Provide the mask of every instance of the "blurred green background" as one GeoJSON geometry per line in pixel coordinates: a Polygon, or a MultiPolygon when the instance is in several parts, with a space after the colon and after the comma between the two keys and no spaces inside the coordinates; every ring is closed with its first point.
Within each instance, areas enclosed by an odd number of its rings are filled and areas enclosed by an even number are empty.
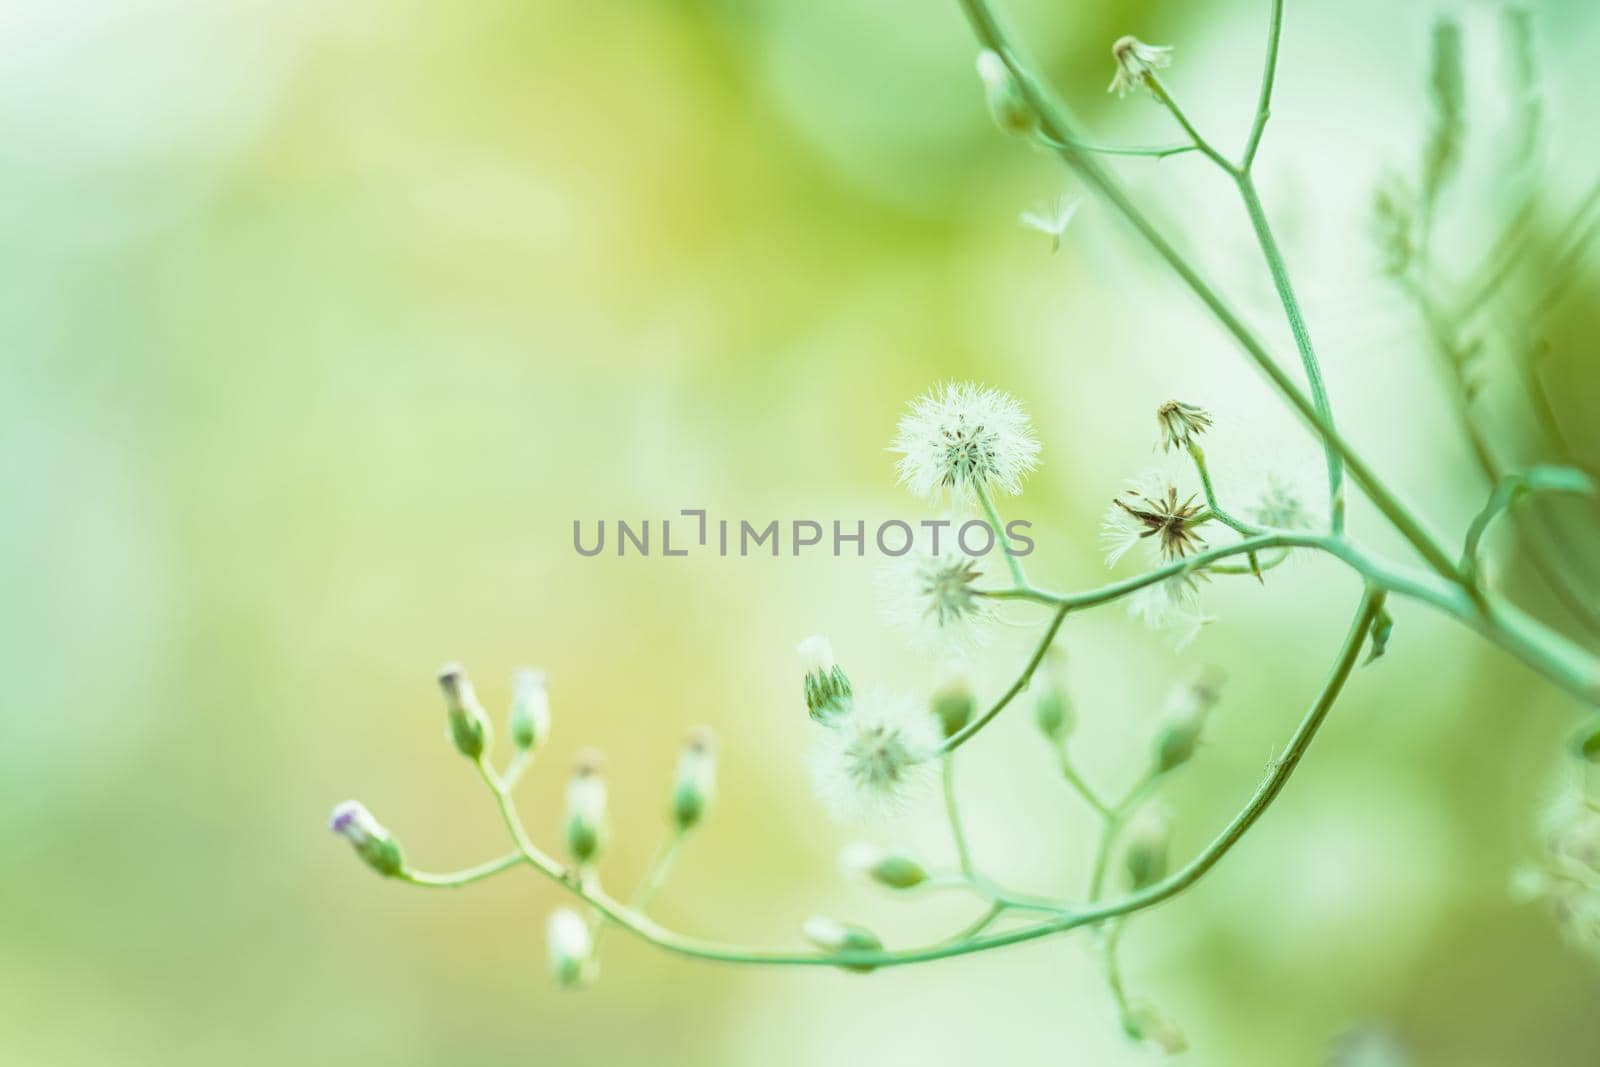
{"type": "MultiPolygon", "coordinates": [[[[1084,937],[870,976],[736,969],[674,959],[613,933],[594,989],[563,994],[547,979],[541,931],[560,893],[524,871],[451,895],[380,883],[323,826],[332,803],[359,796],[428,869],[463,867],[505,849],[489,800],[443,738],[434,667],[460,657],[497,713],[518,663],[547,668],[556,722],[550,751],[521,790],[531,829],[554,846],[565,768],[584,744],[609,753],[617,836],[604,877],[623,891],[657,848],[678,740],[700,722],[724,738],[720,802],[658,901],[662,919],[695,934],[787,946],[813,911],[866,921],[897,945],[938,936],[971,917],[969,901],[883,899],[835,872],[838,847],[859,837],[949,854],[934,807],[867,830],[834,824],[809,792],[794,642],[824,630],[854,677],[918,689],[931,675],[875,618],[871,560],[577,557],[571,521],[657,518],[702,505],[718,518],[919,518],[884,453],[902,403],[940,378],[974,378],[1017,392],[1034,412],[1046,463],[1008,512],[1036,523],[1035,577],[1058,589],[1102,581],[1097,516],[1122,481],[1149,463],[1154,405],[1176,395],[1219,414],[1208,448],[1224,482],[1267,464],[1316,479],[1320,455],[1207,318],[1098,203],[1086,202],[1058,255],[1016,215],[1076,188],[1048,158],[1001,137],[984,115],[968,32],[952,3],[826,0],[399,0],[12,0],[0,14],[0,458],[8,519],[1,525],[0,1060],[13,1064],[980,1063],[1133,1064],[1084,937]]],[[[1402,604],[1389,657],[1362,673],[1275,810],[1199,888],[1129,926],[1128,985],[1181,1022],[1202,1065],[1316,1064],[1352,1028],[1393,1033],[1419,1065],[1562,1065],[1600,1063],[1599,972],[1505,886],[1550,795],[1576,708],[1513,664],[1429,614],[1402,604]]],[[[1373,189],[1386,169],[1413,167],[1423,127],[1430,4],[1290,3],[1279,96],[1259,170],[1321,349],[1338,419],[1452,541],[1486,494],[1414,308],[1380,273],[1367,229],[1373,189]]],[[[1321,677],[1357,592],[1346,573],[1306,560],[1265,585],[1217,585],[1207,603],[1221,619],[1184,653],[1111,610],[1066,627],[1086,772],[1116,788],[1137,774],[1163,691],[1201,663],[1229,674],[1204,758],[1172,787],[1180,851],[1198,849],[1245,799],[1321,677]]],[[[1171,80],[1201,125],[1232,145],[1249,126],[1265,26],[1265,2],[1036,3],[1012,11],[1063,91],[1104,139],[1151,143],[1173,135],[1149,100],[1106,98],[1109,42],[1124,31],[1179,48],[1171,80]]],[[[1019,885],[1058,893],[1080,884],[1093,832],[1018,707],[966,752],[963,785],[979,859],[1019,885]]],[[[1532,238],[1555,247],[1592,172],[1597,11],[1578,2],[1536,4],[1547,114],[1532,238]]],[[[1286,358],[1292,349],[1242,216],[1202,160],[1118,164],[1286,358]]],[[[1541,325],[1568,461],[1600,450],[1592,280],[1571,269],[1573,288],[1541,325]]],[[[1488,179],[1455,189],[1439,239],[1452,251],[1492,237],[1516,191],[1488,179]]],[[[1039,619],[1019,607],[977,673],[986,694],[1015,674],[1039,619]]],[[[1467,5],[1474,88],[1494,82],[1495,9],[1467,5]]],[[[1524,462],[1545,447],[1512,416],[1491,425],[1495,445],[1524,462]]],[[[1502,571],[1514,595],[1573,629],[1518,568],[1514,542],[1502,571]]],[[[1507,299],[1536,304],[1554,256],[1535,252],[1507,299]]],[[[1594,528],[1572,513],[1576,590],[1596,563],[1594,528]]],[[[1352,526],[1379,549],[1402,551],[1358,505],[1352,526]]]]}

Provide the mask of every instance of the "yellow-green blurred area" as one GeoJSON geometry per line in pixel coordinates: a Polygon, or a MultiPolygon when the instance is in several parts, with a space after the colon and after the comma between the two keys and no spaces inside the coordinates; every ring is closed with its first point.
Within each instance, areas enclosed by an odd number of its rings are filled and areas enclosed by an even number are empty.
{"type": "MultiPolygon", "coordinates": [[[[520,663],[548,670],[555,731],[519,794],[533,834],[558,849],[563,780],[580,746],[607,752],[616,834],[601,876],[625,896],[662,840],[677,746],[697,723],[721,735],[721,793],[652,911],[694,936],[790,948],[813,912],[869,924],[897,947],[953,933],[982,909],[954,893],[887,898],[838,873],[839,847],[862,838],[946,863],[954,856],[935,800],[886,825],[840,826],[811,795],[795,642],[825,631],[853,679],[924,692],[935,670],[878,621],[872,558],[578,557],[571,522],[655,520],[702,506],[716,519],[919,520],[935,513],[896,489],[888,444],[903,403],[938,380],[973,378],[1017,393],[1036,419],[1045,464],[1005,513],[1036,524],[1032,578],[1063,591],[1105,581],[1096,525],[1110,495],[1153,461],[1154,406],[1175,396],[1215,411],[1207,447],[1224,493],[1268,466],[1317,487],[1322,455],[1219,328],[1108,209],[1087,196],[1057,255],[1017,214],[1084,191],[1047,155],[999,134],[985,115],[970,34],[954,3],[919,0],[344,0],[11,0],[0,13],[0,597],[0,1061],[9,1064],[1135,1064],[1152,1057],[1122,1037],[1088,933],[874,975],[736,968],[674,958],[612,930],[593,989],[559,992],[548,976],[542,927],[563,893],[525,869],[455,893],[380,881],[324,825],[331,805],[358,796],[425,869],[465,868],[508,847],[487,794],[447,741],[433,670],[459,657],[497,715],[520,663]]],[[[1600,970],[1506,886],[1559,782],[1578,707],[1459,627],[1400,602],[1388,656],[1359,672],[1297,777],[1255,830],[1195,889],[1128,925],[1126,983],[1184,1027],[1193,1065],[1320,1065],[1338,1034],[1391,1034],[1416,1065],[1574,1065],[1600,1062],[1600,970]]],[[[1453,547],[1489,490],[1417,308],[1380,272],[1369,205],[1385,172],[1415,173],[1428,116],[1427,53],[1434,4],[1290,2],[1277,99],[1258,169],[1347,433],[1453,547]]],[[[1360,590],[1345,570],[1305,558],[1257,583],[1219,578],[1205,594],[1216,621],[1183,653],[1115,607],[1067,622],[1079,765],[1113,793],[1138,776],[1164,692],[1201,665],[1228,676],[1202,755],[1168,789],[1180,856],[1202,847],[1245,801],[1321,681],[1360,590]]],[[[1545,128],[1520,177],[1494,167],[1504,62],[1495,7],[1465,4],[1472,149],[1434,224],[1440,259],[1469,266],[1534,190],[1527,257],[1498,299],[1526,311],[1566,285],[1540,322],[1542,384],[1565,442],[1551,455],[1498,380],[1487,383],[1488,435],[1507,463],[1593,461],[1600,446],[1594,272],[1558,254],[1597,162],[1592,137],[1600,11],[1578,1],[1535,4],[1545,128]]],[[[1170,82],[1200,126],[1233,149],[1253,117],[1267,2],[1028,2],[1011,19],[1098,140],[1155,145],[1177,133],[1148,97],[1108,98],[1109,42],[1126,31],[1177,49],[1170,82]]],[[[961,790],[979,862],[1036,893],[1081,893],[1097,827],[1060,778],[1022,700],[961,754],[961,790]]],[[[1282,313],[1230,186],[1201,158],[1118,160],[1115,168],[1299,375],[1282,313]]],[[[980,697],[997,695],[1021,667],[1045,619],[1016,604],[975,668],[980,697]]],[[[1524,570],[1510,525],[1492,536],[1502,589],[1579,639],[1580,628],[1524,570]]],[[[1595,604],[1596,528],[1569,504],[1563,583],[1595,604]]],[[[1405,547],[1357,500],[1353,535],[1409,567],[1405,547]]]]}

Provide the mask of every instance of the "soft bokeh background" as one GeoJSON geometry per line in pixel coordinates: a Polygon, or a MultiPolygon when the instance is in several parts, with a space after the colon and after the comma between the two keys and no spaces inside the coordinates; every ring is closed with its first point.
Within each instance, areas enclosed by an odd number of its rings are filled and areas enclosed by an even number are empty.
{"type": "MultiPolygon", "coordinates": [[[[1269,464],[1316,480],[1319,455],[1212,324],[1099,204],[1085,203],[1059,255],[1015,218],[1074,187],[1049,159],[1002,138],[984,116],[967,31],[952,3],[826,0],[401,0],[12,0],[0,13],[0,462],[4,477],[0,754],[0,1061],[19,1064],[507,1063],[1132,1063],[1084,937],[872,976],[734,969],[675,959],[613,934],[596,988],[562,994],[546,978],[541,926],[560,894],[524,871],[453,895],[380,883],[322,828],[329,806],[354,794],[391,826],[419,866],[462,867],[505,848],[488,800],[443,739],[433,668],[459,656],[498,710],[520,662],[549,670],[556,720],[550,751],[522,790],[531,827],[553,845],[564,768],[583,744],[608,751],[618,834],[604,876],[625,889],[659,843],[677,741],[702,721],[724,738],[721,802],[658,902],[661,918],[692,933],[778,945],[818,910],[869,922],[899,945],[940,935],[973,910],[955,899],[886,900],[839,877],[832,857],[864,831],[835,824],[810,796],[793,643],[822,629],[854,675],[915,689],[931,675],[875,618],[871,560],[577,557],[571,522],[665,517],[697,505],[729,519],[922,517],[895,487],[886,444],[903,401],[945,376],[973,377],[1016,391],[1036,414],[1047,464],[1008,510],[1037,524],[1036,577],[1061,589],[1102,581],[1096,516],[1122,479],[1150,463],[1151,409],[1174,394],[1218,411],[1209,449],[1227,484],[1269,464]]],[[[1199,888],[1129,927],[1126,977],[1188,1031],[1195,1065],[1316,1064],[1351,1029],[1394,1034],[1419,1065],[1564,1065],[1600,1062],[1600,972],[1505,887],[1557,778],[1577,709],[1524,671],[1421,610],[1401,605],[1390,657],[1359,675],[1303,770],[1268,817],[1199,888]]],[[[1453,541],[1485,493],[1413,307],[1379,276],[1366,222],[1377,178],[1418,154],[1431,4],[1291,4],[1278,103],[1259,170],[1318,337],[1339,419],[1453,541]]],[[[1195,666],[1218,664],[1230,679],[1203,760],[1173,785],[1179,849],[1197,849],[1243,801],[1320,678],[1357,592],[1345,573],[1307,560],[1267,584],[1216,588],[1217,623],[1182,655],[1114,610],[1068,624],[1083,766],[1114,788],[1136,775],[1163,691],[1195,666]]],[[[1172,136],[1149,101],[1107,99],[1108,42],[1127,31],[1179,47],[1173,81],[1202,125],[1233,145],[1250,120],[1265,2],[1040,3],[1013,14],[1099,137],[1138,142],[1172,136]]],[[[1066,893],[1082,878],[1093,826],[1060,784],[1020,705],[966,752],[963,787],[980,859],[1016,883],[1066,893]]],[[[1537,4],[1548,120],[1536,237],[1554,248],[1594,167],[1597,11],[1575,2],[1537,4]]],[[[1288,339],[1242,217],[1202,160],[1119,165],[1286,356],[1288,339]]],[[[1598,448],[1592,278],[1571,269],[1572,292],[1546,319],[1549,392],[1576,460],[1598,448]]],[[[1487,180],[1456,189],[1441,229],[1447,248],[1482,246],[1512,194],[1487,180]]],[[[1019,607],[977,673],[990,694],[1016,671],[1038,617],[1019,607]]],[[[1474,92],[1497,84],[1495,10],[1468,4],[1474,92]]],[[[864,834],[947,856],[936,811],[864,834]]],[[[1509,292],[1525,308],[1553,281],[1540,252],[1509,292]]],[[[1507,588],[1564,627],[1574,625],[1508,565],[1507,588]]],[[[1496,445],[1527,461],[1528,436],[1510,418],[1495,425],[1496,445]]],[[[1575,573],[1595,567],[1593,527],[1577,528],[1575,573]]],[[[1357,533],[1399,554],[1358,506],[1357,533]]]]}

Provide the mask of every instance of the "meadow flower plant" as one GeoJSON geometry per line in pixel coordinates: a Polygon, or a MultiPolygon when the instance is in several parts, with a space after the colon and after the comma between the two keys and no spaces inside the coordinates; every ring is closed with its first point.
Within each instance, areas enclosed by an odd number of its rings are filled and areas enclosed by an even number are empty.
{"type": "MultiPolygon", "coordinates": [[[[1002,132],[1053,155],[1196,297],[1323,451],[1315,501],[1284,479],[1266,478],[1254,498],[1225,499],[1202,445],[1240,429],[1183,397],[1156,406],[1149,444],[1181,463],[1181,470],[1138,478],[1107,502],[1102,533],[1108,565],[1128,572],[1092,588],[1062,593],[1033,582],[1016,554],[983,566],[956,544],[912,554],[888,578],[893,621],[931,641],[945,663],[924,693],[899,693],[853,667],[848,675],[824,636],[799,642],[794,712],[811,718],[815,788],[828,805],[879,836],[881,816],[941,794],[951,836],[948,857],[914,856],[891,844],[857,843],[840,860],[847,872],[896,894],[955,891],[975,899],[973,920],[926,944],[894,945],[843,917],[813,916],[784,948],[737,945],[682,934],[651,919],[647,908],[681,845],[713,815],[717,743],[705,729],[691,733],[663,795],[670,834],[642,883],[625,897],[614,895],[598,871],[611,834],[604,761],[597,752],[581,755],[567,787],[564,858],[529,835],[512,792],[550,732],[552,709],[542,671],[518,671],[505,732],[513,751],[503,768],[493,761],[494,728],[463,668],[451,663],[439,672],[448,738],[481,778],[505,825],[511,851],[467,870],[435,874],[413,867],[389,831],[355,800],[336,807],[331,826],[377,874],[419,887],[457,888],[524,866],[561,885],[575,900],[549,917],[547,943],[555,980],[570,987],[594,980],[600,929],[613,925],[672,954],[733,964],[836,968],[859,973],[993,951],[1026,941],[1088,931],[1128,1038],[1169,1054],[1187,1047],[1180,1025],[1122,985],[1117,943],[1129,922],[1203,881],[1280,796],[1358,666],[1386,653],[1394,623],[1385,605],[1399,599],[1437,613],[1518,660],[1591,713],[1600,703],[1600,658],[1506,598],[1483,563],[1496,531],[1520,502],[1543,493],[1594,494],[1587,474],[1559,463],[1511,466],[1487,453],[1471,411],[1473,370],[1483,348],[1474,318],[1527,250],[1515,226],[1494,245],[1455,301],[1431,239],[1443,224],[1439,195],[1459,168],[1465,136],[1461,30],[1447,17],[1434,35],[1426,145],[1413,175],[1387,179],[1375,199],[1383,267],[1422,311],[1461,389],[1464,429],[1477,447],[1489,488],[1480,513],[1450,538],[1442,537],[1338,427],[1308,322],[1253,175],[1272,109],[1285,4],[1264,0],[1263,65],[1250,128],[1239,151],[1229,153],[1194,126],[1166,78],[1179,76],[1173,49],[1123,37],[1111,46],[1116,94],[1138,93],[1165,109],[1179,140],[1160,147],[1115,146],[1088,137],[986,0],[956,0],[974,30],[983,99],[1002,132]],[[1225,685],[1214,673],[1189,674],[1173,686],[1138,779],[1121,795],[1105,793],[1075,761],[1071,664],[1057,638],[1067,617],[1116,604],[1186,640],[1205,623],[1204,590],[1225,582],[1266,583],[1291,553],[1321,555],[1349,570],[1362,586],[1322,682],[1249,799],[1194,852],[1173,848],[1174,809],[1161,796],[1169,782],[1203,754],[1206,723],[1223,709],[1225,685]],[[959,753],[1030,690],[1039,741],[1099,824],[1097,846],[1084,891],[1066,898],[1024,892],[999,883],[976,863],[963,824],[954,770],[959,753]],[[1205,157],[1237,194],[1296,351],[1284,362],[1145,208],[1114,168],[1184,153],[1205,157]],[[1007,604],[1033,629],[1033,649],[1004,689],[980,701],[959,665],[982,648],[981,629],[1007,604]],[[1360,492],[1407,558],[1381,557],[1346,527],[1347,495],[1360,492]]],[[[1042,450],[1022,400],[978,382],[941,382],[908,404],[890,443],[901,485],[925,504],[976,520],[1006,544],[1001,503],[1022,493],[1042,450]]],[[[1517,875],[1520,892],[1546,902],[1573,939],[1600,947],[1600,735],[1590,730],[1573,750],[1578,781],[1552,816],[1541,855],[1517,875]]],[[[1026,221],[1060,243],[1077,201],[1026,221]]],[[[1560,575],[1561,544],[1547,540],[1534,562],[1560,575]]],[[[1519,47],[1529,50],[1527,20],[1512,13],[1508,24],[1519,47]]]]}

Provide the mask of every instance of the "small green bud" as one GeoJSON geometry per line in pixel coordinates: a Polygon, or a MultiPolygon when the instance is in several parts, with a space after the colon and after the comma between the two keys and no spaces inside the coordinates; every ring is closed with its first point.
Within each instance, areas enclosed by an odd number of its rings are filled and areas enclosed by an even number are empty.
{"type": "Polygon", "coordinates": [[[593,939],[588,925],[578,913],[571,908],[561,907],[552,912],[547,925],[547,945],[553,974],[559,984],[567,988],[579,988],[592,976],[593,939]]]}
{"type": "MultiPolygon", "coordinates": [[[[862,927],[821,916],[814,916],[805,922],[802,932],[807,940],[828,952],[869,951],[880,951],[883,947],[879,938],[870,931],[862,927]]],[[[864,973],[874,970],[874,966],[870,964],[844,965],[844,969],[864,973]]]]}
{"type": "Polygon", "coordinates": [[[1187,1039],[1179,1027],[1148,1003],[1141,1002],[1130,1006],[1122,1020],[1124,1032],[1133,1040],[1152,1044],[1168,1055],[1176,1055],[1188,1049],[1187,1039]]]}
{"type": "Polygon", "coordinates": [[[1048,740],[1059,742],[1069,736],[1074,724],[1074,712],[1066,684],[1066,653],[1058,648],[1052,647],[1047,654],[1044,666],[1044,686],[1035,702],[1035,723],[1048,740]]]}
{"type": "Polygon", "coordinates": [[[1124,865],[1130,888],[1137,891],[1156,883],[1166,876],[1168,865],[1168,852],[1170,841],[1170,822],[1166,815],[1158,809],[1146,809],[1129,829],[1124,849],[1124,865]]]}
{"type": "Polygon", "coordinates": [[[385,877],[393,877],[404,871],[403,853],[386,828],[379,824],[367,809],[358,801],[349,800],[334,807],[330,820],[330,829],[351,843],[358,856],[373,869],[385,877]]]}
{"type": "Polygon", "coordinates": [[[804,696],[811,718],[825,724],[847,710],[853,698],[853,690],[848,678],[835,662],[831,643],[824,636],[814,635],[802,641],[797,648],[804,671],[804,696]]]}
{"type": "Polygon", "coordinates": [[[1218,701],[1220,680],[1214,673],[1206,672],[1173,690],[1168,698],[1163,724],[1155,737],[1155,765],[1158,773],[1167,773],[1189,761],[1196,750],[1207,717],[1218,701]]]}
{"type": "Polygon", "coordinates": [[[672,818],[678,832],[685,832],[697,825],[702,819],[714,793],[716,762],[716,737],[708,728],[700,727],[691,732],[681,751],[672,799],[672,818]]]}
{"type": "Polygon", "coordinates": [[[590,864],[598,858],[607,837],[607,787],[603,773],[604,759],[599,752],[589,749],[580,753],[567,789],[566,836],[569,853],[580,866],[590,864]]]}
{"type": "Polygon", "coordinates": [[[1579,759],[1593,765],[1600,765],[1600,724],[1592,723],[1586,726],[1573,737],[1571,747],[1573,754],[1579,759]]]}
{"type": "Polygon", "coordinates": [[[524,667],[515,672],[513,686],[513,701],[510,716],[510,731],[513,743],[519,750],[528,751],[543,745],[549,734],[551,719],[544,671],[524,667]]]}
{"type": "Polygon", "coordinates": [[[999,54],[991,50],[985,50],[977,56],[976,67],[984,86],[986,102],[992,117],[998,126],[1007,133],[1023,136],[1032,134],[1038,126],[1037,115],[1026,99],[1016,79],[999,54]]]}
{"type": "Polygon", "coordinates": [[[841,865],[847,874],[866,879],[888,888],[900,890],[916,887],[928,880],[928,873],[923,866],[909,857],[888,852],[870,844],[858,843],[845,849],[840,858],[841,865]]]}
{"type": "Polygon", "coordinates": [[[963,672],[951,671],[935,690],[930,701],[930,709],[939,723],[943,737],[948,738],[960,732],[970,720],[975,709],[975,698],[968,679],[963,672]]]}
{"type": "Polygon", "coordinates": [[[459,751],[470,759],[479,759],[488,748],[492,734],[489,718],[476,697],[475,690],[459,663],[450,663],[439,669],[438,682],[445,697],[448,719],[449,735],[459,751]]]}

